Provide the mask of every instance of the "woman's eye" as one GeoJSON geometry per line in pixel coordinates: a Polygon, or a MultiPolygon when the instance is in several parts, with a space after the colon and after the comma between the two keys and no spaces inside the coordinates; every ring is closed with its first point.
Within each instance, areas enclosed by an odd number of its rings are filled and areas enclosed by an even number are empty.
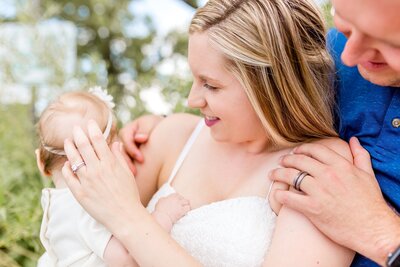
{"type": "Polygon", "coordinates": [[[212,86],[206,83],[205,82],[203,86],[207,89],[211,90],[215,90],[218,88],[213,86],[212,86]]]}

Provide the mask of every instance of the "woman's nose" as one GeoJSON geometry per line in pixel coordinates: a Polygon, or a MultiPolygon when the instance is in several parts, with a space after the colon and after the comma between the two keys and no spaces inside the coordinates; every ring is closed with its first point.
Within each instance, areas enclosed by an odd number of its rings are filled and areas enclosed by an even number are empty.
{"type": "Polygon", "coordinates": [[[204,96],[204,88],[199,84],[195,82],[193,82],[188,98],[188,103],[189,107],[194,108],[203,108],[206,104],[206,102],[204,96]]]}

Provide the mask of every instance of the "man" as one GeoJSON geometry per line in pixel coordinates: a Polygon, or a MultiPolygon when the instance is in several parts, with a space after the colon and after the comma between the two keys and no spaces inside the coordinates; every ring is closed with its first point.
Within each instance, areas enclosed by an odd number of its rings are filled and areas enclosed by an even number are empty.
{"type": "Polygon", "coordinates": [[[400,257],[393,256],[388,258],[389,253],[400,253],[400,218],[396,210],[400,210],[400,18],[400,0],[332,0],[335,11],[334,20],[337,30],[332,30],[328,36],[328,43],[336,64],[338,78],[339,134],[344,140],[349,140],[354,159],[354,165],[327,148],[311,144],[304,145],[294,150],[294,154],[282,158],[282,164],[285,168],[275,170],[271,174],[271,179],[294,185],[305,194],[282,191],[276,193],[276,197],[284,204],[303,213],[322,231],[329,237],[339,243],[352,249],[366,257],[357,254],[351,266],[386,266],[389,260],[388,266],[400,266],[400,257]],[[309,175],[302,178],[298,171],[306,171],[309,175]]]}
{"type": "MultiPolygon", "coordinates": [[[[348,162],[332,151],[323,146],[312,144],[303,145],[295,149],[293,154],[282,158],[283,168],[271,171],[270,179],[289,183],[305,193],[299,194],[292,191],[278,191],[275,196],[282,203],[305,214],[320,230],[333,240],[358,252],[352,266],[386,266],[389,258],[389,267],[400,267],[400,256],[396,258],[400,244],[400,219],[396,210],[400,211],[400,87],[400,30],[400,0],[333,0],[335,11],[334,21],[337,28],[328,34],[328,43],[336,63],[338,78],[339,133],[342,138],[349,141],[354,158],[353,162],[348,162]],[[309,175],[301,175],[300,171],[306,171],[309,175]],[[394,256],[388,257],[391,252],[394,256]]],[[[121,136],[129,154],[140,161],[144,160],[134,145],[132,132],[140,132],[136,123],[125,126],[121,136]]],[[[140,123],[143,132],[149,132],[149,118],[140,123]]],[[[135,140],[140,143],[145,141],[145,136],[138,134],[135,140]]],[[[150,124],[156,124],[155,116],[150,124]]]]}

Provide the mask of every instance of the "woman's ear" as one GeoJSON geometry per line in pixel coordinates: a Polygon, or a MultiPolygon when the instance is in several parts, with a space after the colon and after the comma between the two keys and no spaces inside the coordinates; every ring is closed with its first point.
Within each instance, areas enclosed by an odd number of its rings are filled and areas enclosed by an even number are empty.
{"type": "Polygon", "coordinates": [[[41,160],[40,157],[40,150],[38,149],[36,149],[35,152],[37,164],[38,168],[40,172],[43,176],[51,176],[51,173],[49,171],[45,171],[44,164],[41,160]]]}

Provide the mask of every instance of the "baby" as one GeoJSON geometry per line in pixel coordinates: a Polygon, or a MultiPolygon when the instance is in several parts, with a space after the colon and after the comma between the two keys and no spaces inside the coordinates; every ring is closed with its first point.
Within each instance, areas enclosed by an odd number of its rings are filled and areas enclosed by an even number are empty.
{"type": "MultiPolygon", "coordinates": [[[[86,130],[87,122],[91,119],[95,120],[102,129],[104,138],[111,144],[117,137],[117,129],[112,110],[114,106],[112,97],[98,87],[94,87],[87,92],[71,92],[61,95],[55,102],[50,104],[42,114],[38,123],[38,133],[40,140],[40,147],[36,149],[37,165],[43,175],[51,177],[56,188],[46,188],[42,190],[41,202],[44,213],[40,233],[40,239],[46,251],[39,260],[38,267],[64,266],[94,267],[109,266],[138,266],[128,252],[116,238],[102,225],[96,221],[79,205],[66,185],[62,176],[61,169],[67,159],[63,150],[64,140],[68,138],[72,139],[72,129],[76,125],[86,130]]],[[[170,232],[172,225],[190,210],[189,202],[176,193],[165,198],[157,205],[156,209],[152,214],[155,219],[166,231],[170,232]]],[[[76,173],[84,163],[72,167],[76,173]]]]}

